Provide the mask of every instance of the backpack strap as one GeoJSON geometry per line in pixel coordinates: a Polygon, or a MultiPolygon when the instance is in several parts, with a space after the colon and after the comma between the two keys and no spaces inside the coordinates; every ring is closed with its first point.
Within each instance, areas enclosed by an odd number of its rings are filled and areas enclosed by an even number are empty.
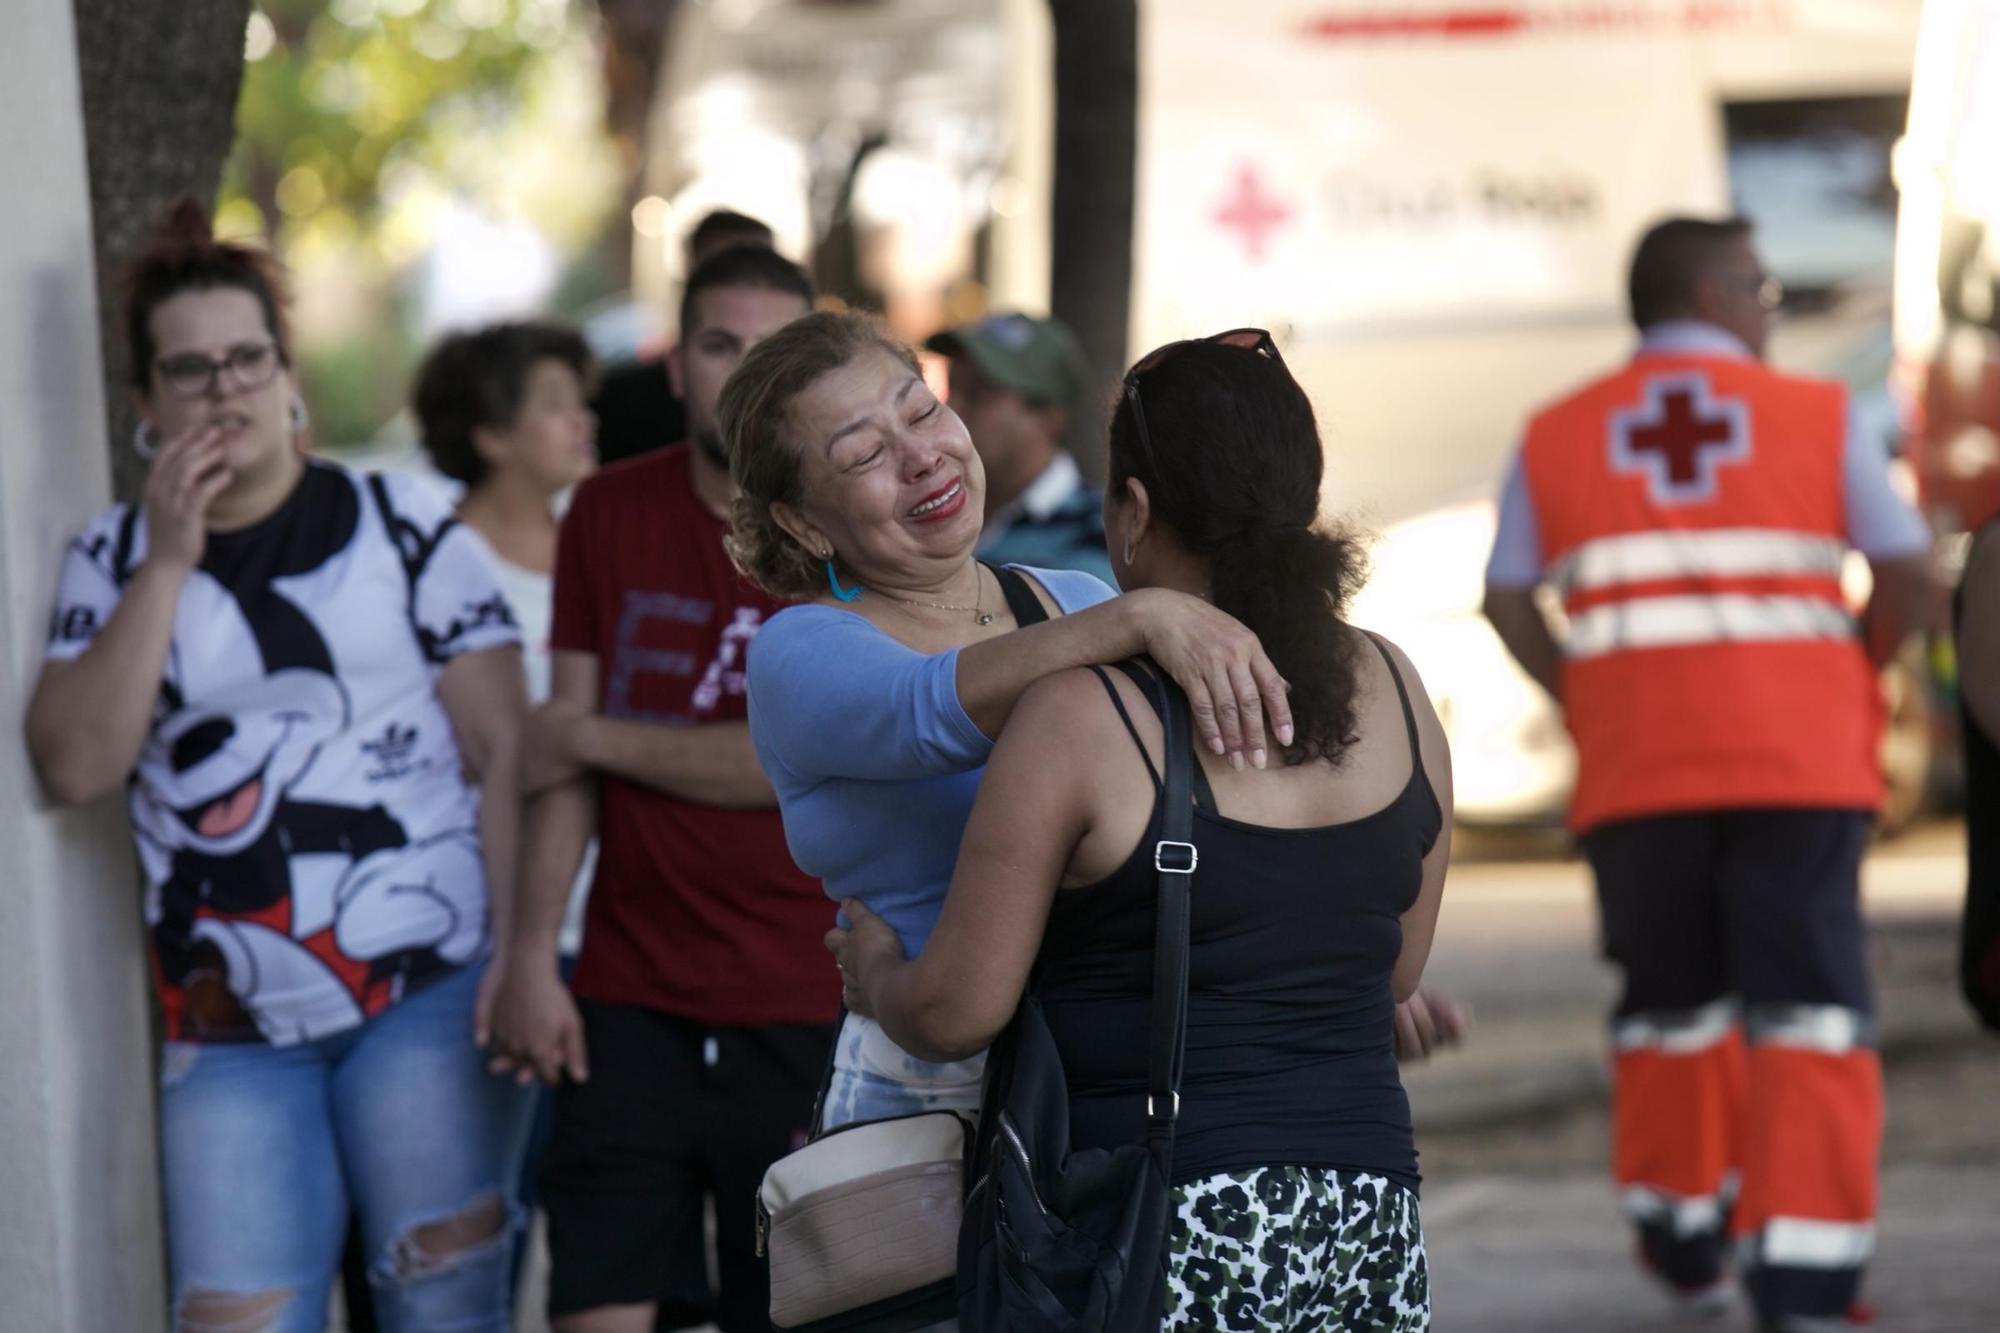
{"type": "Polygon", "coordinates": [[[426,660],[440,665],[449,659],[440,650],[436,638],[419,623],[416,611],[417,584],[444,538],[459,521],[455,515],[440,524],[435,532],[427,535],[414,523],[400,514],[394,505],[386,478],[381,473],[369,473],[366,478],[369,491],[391,542],[403,566],[406,584],[406,621],[426,660]]]}
{"type": "Polygon", "coordinates": [[[134,504],[128,507],[120,519],[115,535],[111,559],[111,572],[114,585],[122,590],[133,575],[133,560],[137,525],[141,511],[139,504],[134,504]]]}

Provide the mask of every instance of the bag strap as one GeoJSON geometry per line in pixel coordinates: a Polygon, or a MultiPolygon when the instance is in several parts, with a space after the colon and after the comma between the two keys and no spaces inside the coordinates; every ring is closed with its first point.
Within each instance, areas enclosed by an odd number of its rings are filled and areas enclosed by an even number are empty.
{"type": "Polygon", "coordinates": [[[142,511],[140,505],[135,503],[126,509],[117,527],[112,554],[112,576],[114,585],[122,591],[134,574],[134,553],[136,542],[136,528],[142,511]]]}
{"type": "Polygon", "coordinates": [[[1187,697],[1174,683],[1163,676],[1156,679],[1164,694],[1162,717],[1164,731],[1161,835],[1155,846],[1154,861],[1158,876],[1153,992],[1150,1014],[1146,1116],[1148,1145],[1165,1168],[1170,1164],[1184,1060],[1189,952],[1190,892],[1199,854],[1191,839],[1193,817],[1191,719],[1187,697]]]}
{"type": "Polygon", "coordinates": [[[848,1013],[843,1003],[838,1017],[834,1021],[825,1065],[813,1103],[811,1117],[807,1134],[807,1142],[816,1141],[823,1136],[824,1119],[841,1038],[848,1013]]]}

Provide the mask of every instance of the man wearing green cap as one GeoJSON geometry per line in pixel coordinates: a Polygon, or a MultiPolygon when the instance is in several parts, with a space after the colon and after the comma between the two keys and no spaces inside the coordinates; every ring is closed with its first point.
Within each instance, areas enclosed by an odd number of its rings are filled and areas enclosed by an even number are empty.
{"type": "Polygon", "coordinates": [[[930,338],[927,347],[950,358],[949,403],[965,424],[986,471],[985,531],[978,554],[993,562],[1088,571],[1116,587],[1105,545],[1100,495],[1084,479],[1073,457],[1060,446],[1069,415],[1089,391],[1091,373],[1074,335],[1060,323],[1019,314],[997,314],[930,338]]]}

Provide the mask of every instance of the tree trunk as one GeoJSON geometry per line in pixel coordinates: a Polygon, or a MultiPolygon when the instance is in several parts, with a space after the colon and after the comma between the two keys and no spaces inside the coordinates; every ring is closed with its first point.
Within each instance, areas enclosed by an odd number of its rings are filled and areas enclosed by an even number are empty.
{"type": "Polygon", "coordinates": [[[130,446],[137,419],[122,388],[130,379],[121,327],[123,267],[167,204],[187,193],[212,206],[232,143],[250,0],[73,0],[87,147],[104,366],[112,389],[106,396],[115,493],[126,500],[137,495],[145,468],[130,446]]]}
{"type": "MultiPolygon", "coordinates": [[[[1106,396],[1126,365],[1136,184],[1136,135],[1138,80],[1138,0],[1051,0],[1054,42],[1055,131],[1051,229],[1051,312],[1074,330],[1102,380],[1106,396]]],[[[1078,412],[1069,439],[1087,472],[1102,477],[1105,436],[1100,415],[1078,412]]]]}
{"type": "Polygon", "coordinates": [[[625,205],[605,220],[604,245],[619,286],[630,285],[633,243],[628,214],[642,196],[652,110],[668,55],[666,44],[682,0],[597,0],[602,34],[605,122],[625,170],[625,205]]]}

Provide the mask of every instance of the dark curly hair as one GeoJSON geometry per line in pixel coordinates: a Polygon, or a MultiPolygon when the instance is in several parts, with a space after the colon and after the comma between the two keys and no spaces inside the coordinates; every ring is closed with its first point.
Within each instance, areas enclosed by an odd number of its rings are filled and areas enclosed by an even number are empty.
{"type": "Polygon", "coordinates": [[[156,223],[145,245],[132,259],[125,272],[124,301],[129,383],[142,393],[149,390],[157,349],[150,321],[155,310],[182,292],[233,288],[247,292],[257,300],[282,365],[291,366],[286,293],[279,265],[265,250],[215,238],[208,211],[194,198],[184,196],[171,205],[156,223]]]}
{"type": "Polygon", "coordinates": [[[1129,396],[1122,394],[1113,410],[1110,432],[1110,478],[1113,494],[1123,495],[1127,478],[1142,482],[1154,514],[1191,554],[1209,559],[1213,603],[1252,630],[1292,689],[1289,699],[1295,727],[1294,742],[1280,749],[1286,764],[1339,760],[1355,739],[1358,635],[1343,622],[1347,604],[1365,578],[1365,555],[1356,536],[1318,521],[1324,455],[1311,403],[1279,359],[1246,347],[1194,341],[1175,348],[1137,377],[1149,448],[1139,445],[1129,396]]]}
{"type": "Polygon", "coordinates": [[[527,321],[503,323],[445,337],[429,352],[415,380],[412,399],[423,445],[439,471],[473,489],[483,482],[491,468],[474,443],[477,430],[506,430],[517,420],[534,366],[545,360],[556,360],[570,367],[587,387],[593,374],[594,361],[585,340],[574,328],[551,322],[527,321]]]}

